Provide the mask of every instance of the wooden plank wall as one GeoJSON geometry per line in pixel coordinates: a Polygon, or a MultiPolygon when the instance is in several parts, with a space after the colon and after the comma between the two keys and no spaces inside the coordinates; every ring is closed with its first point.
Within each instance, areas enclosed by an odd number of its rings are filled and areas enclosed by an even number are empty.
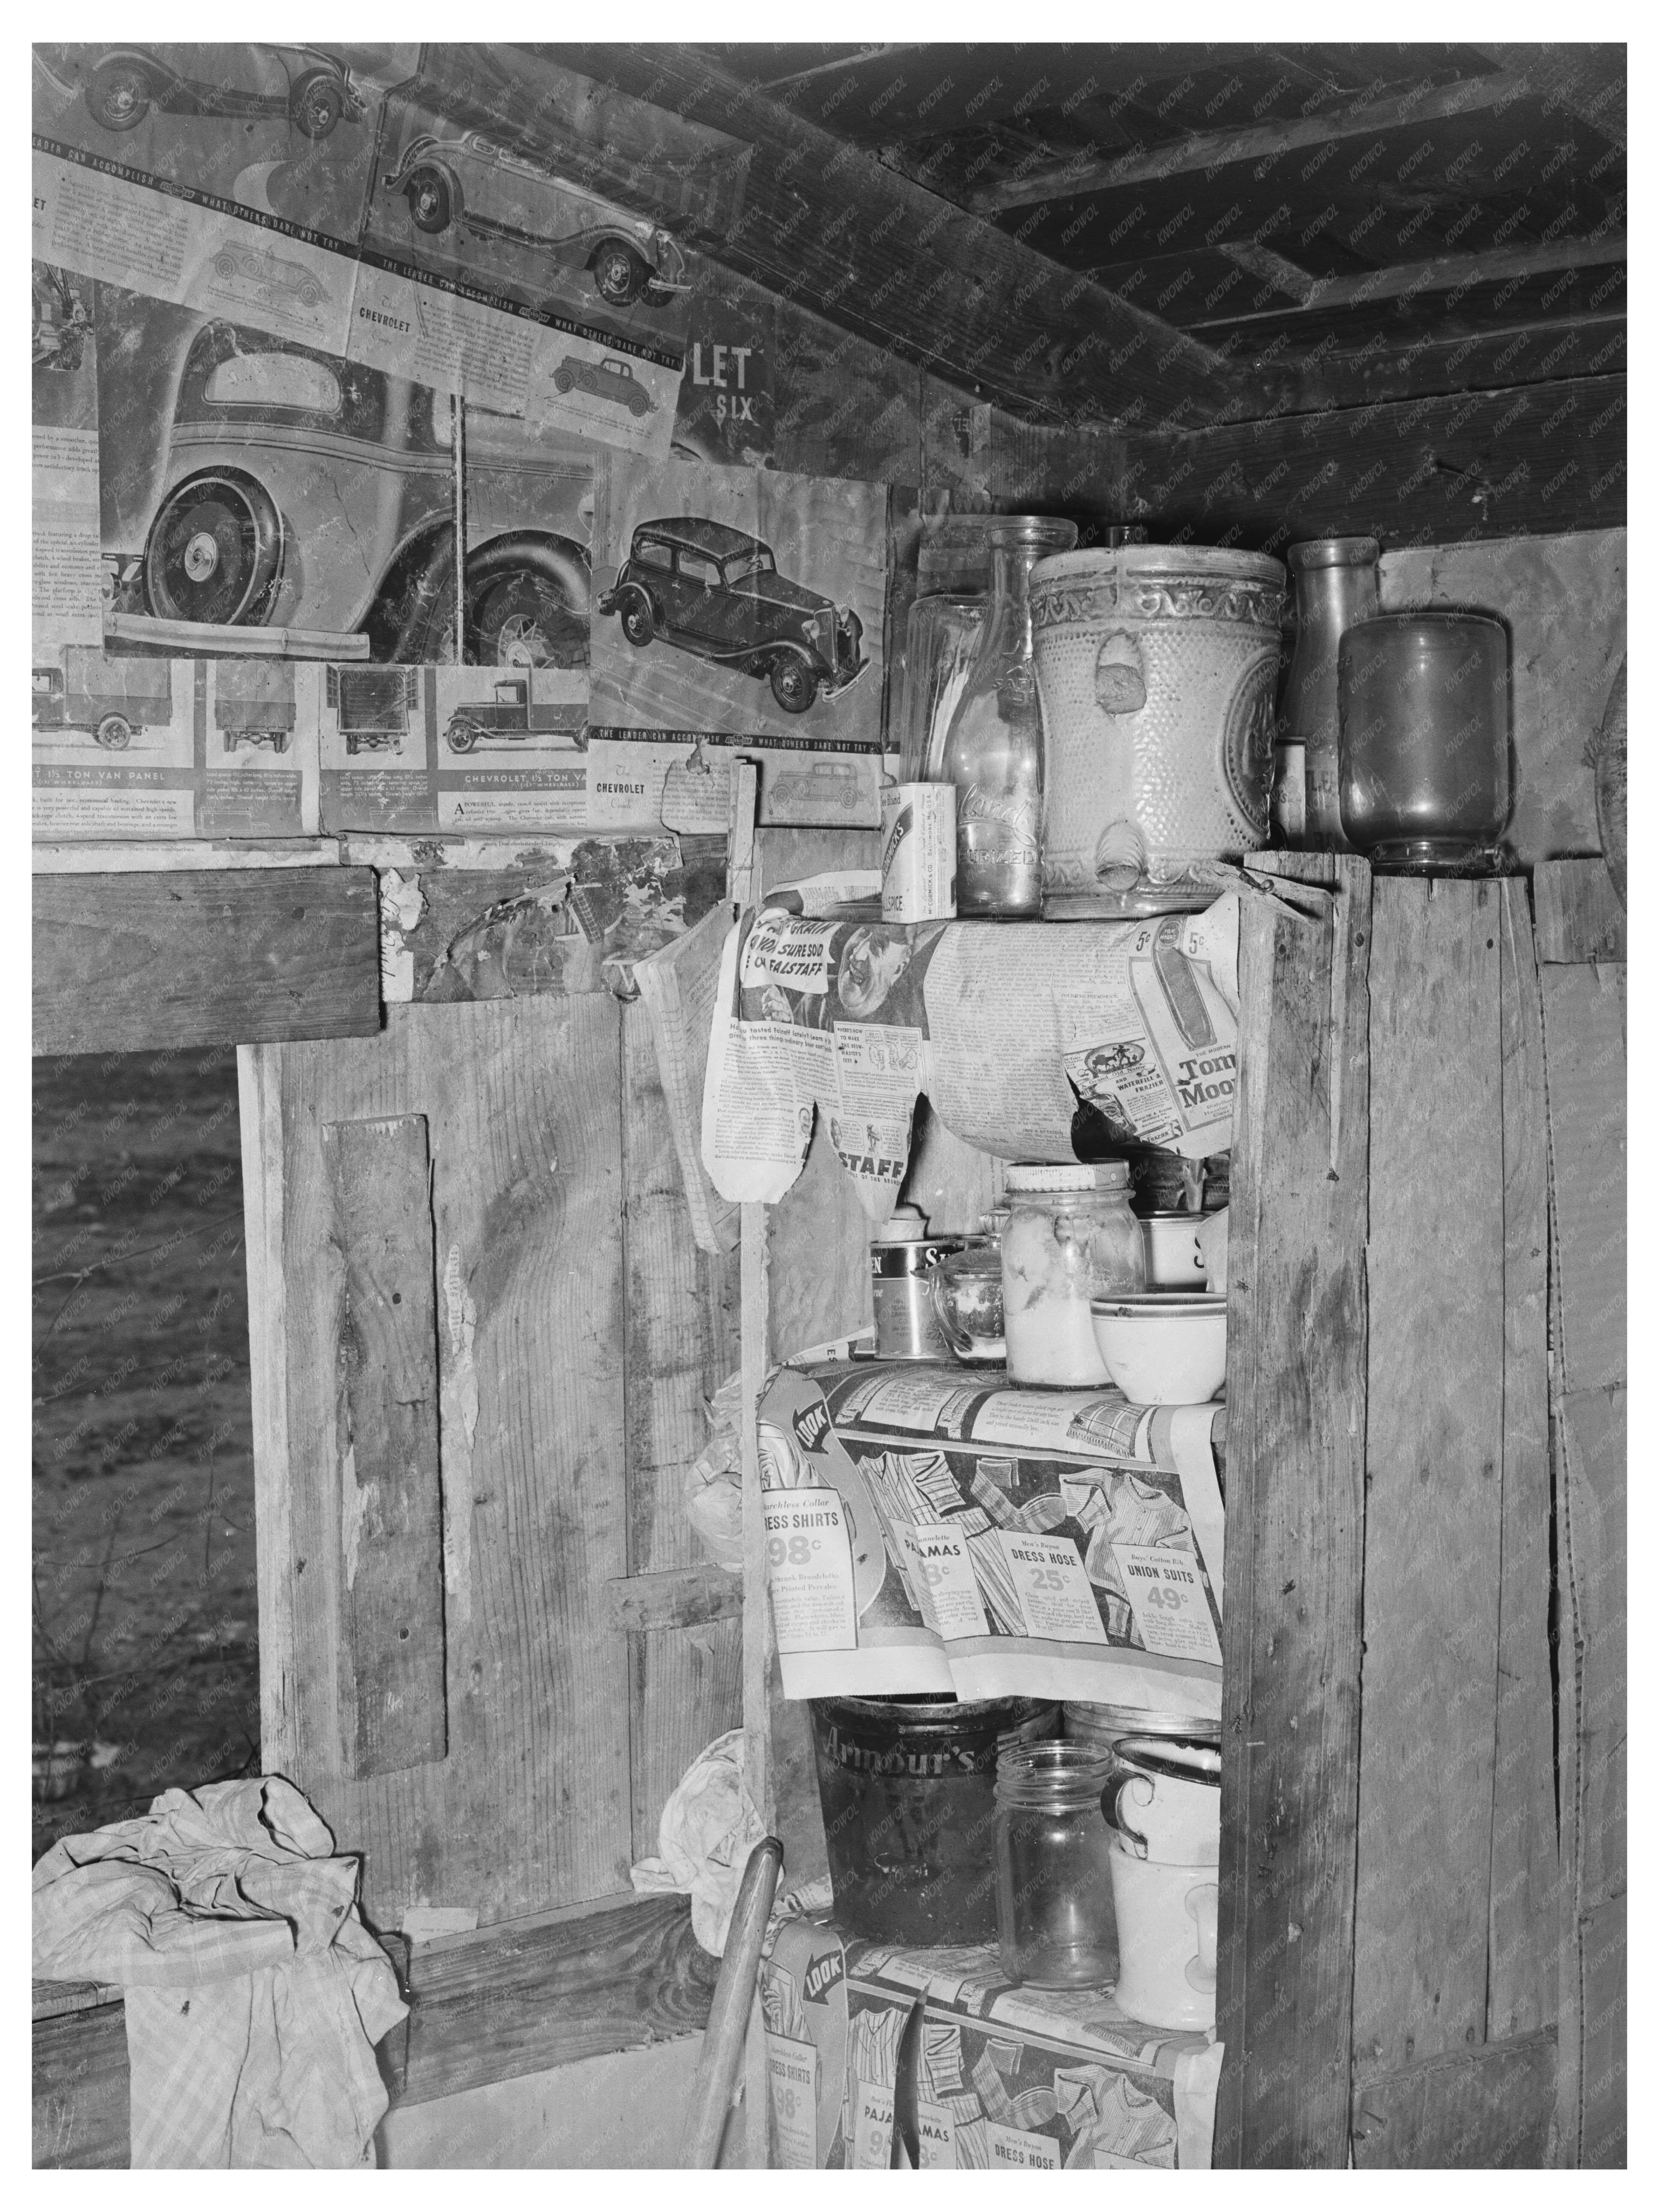
{"type": "Polygon", "coordinates": [[[119,1052],[374,1032],[380,1014],[378,898],[369,871],[328,867],[276,870],[37,875],[33,883],[33,1049],[36,1054],[119,1052]]]}
{"type": "Polygon", "coordinates": [[[1563,2166],[1621,2166],[1627,2158],[1626,1677],[1626,979],[1624,923],[1599,860],[1555,862],[1537,875],[1552,1183],[1552,1415],[1560,1589],[1560,1808],[1565,1905],[1560,1918],[1561,2067],[1557,2114],[1563,2166]]]}
{"type": "Polygon", "coordinates": [[[1354,2154],[1358,2166],[1539,2165],[1546,2151],[1551,2099],[1536,2093],[1556,2018],[1553,1930],[1559,1893],[1549,1717],[1547,1468],[1545,1444],[1543,1085],[1538,992],[1525,884],[1377,879],[1372,899],[1369,1367],[1362,1698],[1353,2005],[1354,2154]]]}
{"type": "Polygon", "coordinates": [[[1367,1000],[1371,885],[1363,862],[1285,854],[1275,858],[1285,876],[1340,890],[1332,922],[1303,923],[1261,899],[1246,898],[1240,921],[1240,1082],[1231,1171],[1222,1794],[1217,2035],[1226,2049],[1216,2116],[1216,2165],[1344,2166],[1349,2142],[1353,1902],[1359,1747],[1360,1620],[1366,1393],[1364,1250],[1368,1194],[1367,1000]]]}
{"type": "Polygon", "coordinates": [[[263,1743],[266,1768],[290,1775],[365,1863],[363,1899],[372,1923],[394,1928],[411,1906],[475,1911],[483,1924],[624,1889],[634,1844],[627,1640],[605,1607],[603,1585],[628,1569],[623,1458],[627,1289],[623,1247],[622,1021],[617,1002],[603,994],[390,1010],[380,1037],[244,1051],[244,1175],[249,1199],[256,1462],[259,1528],[263,1743]],[[324,1123],[423,1115],[430,1137],[443,1492],[447,1755],[392,1772],[353,1778],[339,1727],[338,1634],[345,1582],[337,1372],[343,1279],[320,1132],[324,1123]]]}

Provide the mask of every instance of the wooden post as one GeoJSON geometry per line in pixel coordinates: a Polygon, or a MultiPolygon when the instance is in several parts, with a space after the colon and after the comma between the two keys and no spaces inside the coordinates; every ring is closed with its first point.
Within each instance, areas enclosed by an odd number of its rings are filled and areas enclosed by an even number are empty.
{"type": "Polygon", "coordinates": [[[1217,2166],[1346,2166],[1349,2137],[1351,2006],[1359,1741],[1360,1608],[1366,1391],[1364,1252],[1369,1191],[1367,993],[1370,920],[1370,871],[1354,859],[1277,855],[1282,876],[1345,891],[1333,919],[1305,923],[1266,899],[1245,897],[1241,915],[1239,1085],[1231,1175],[1222,1806],[1217,2034],[1225,2045],[1213,2151],[1217,2166]],[[1341,1100],[1333,1170],[1333,1097],[1341,1100]]]}

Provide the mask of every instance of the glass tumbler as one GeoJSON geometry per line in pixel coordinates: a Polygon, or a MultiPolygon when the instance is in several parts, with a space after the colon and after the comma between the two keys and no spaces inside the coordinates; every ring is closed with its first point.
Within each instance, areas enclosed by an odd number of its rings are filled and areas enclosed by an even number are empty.
{"type": "Polygon", "coordinates": [[[942,781],[941,765],[945,738],[976,653],[990,599],[983,594],[934,593],[918,598],[909,610],[904,637],[899,711],[899,781],[942,781]]]}
{"type": "Polygon", "coordinates": [[[1110,1755],[1085,1745],[1061,1741],[1009,1747],[999,1757],[995,1784],[998,1942],[1003,1969],[1012,1981],[1043,1989],[1102,1988],[1116,1979],[1119,1960],[1110,1865],[1110,1832],[1102,1814],[1101,1800],[1111,1765],[1110,1755]]]}

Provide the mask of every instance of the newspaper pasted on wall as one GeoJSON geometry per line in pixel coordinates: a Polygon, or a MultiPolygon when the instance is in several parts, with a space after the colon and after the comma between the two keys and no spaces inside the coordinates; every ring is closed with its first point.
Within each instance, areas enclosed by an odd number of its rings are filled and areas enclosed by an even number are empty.
{"type": "Polygon", "coordinates": [[[1237,1076],[1238,897],[1229,891],[1202,914],[1123,921],[981,927],[952,921],[900,927],[814,911],[811,884],[741,918],[726,940],[703,1094],[702,1152],[715,1189],[730,1200],[776,1202],[799,1175],[817,1111],[872,1220],[890,1214],[907,1166],[915,1101],[924,1091],[942,1122],[967,1142],[1011,1160],[1072,1162],[1079,1114],[1107,1141],[1154,1146],[1198,1158],[1228,1148],[1237,1076]]]}

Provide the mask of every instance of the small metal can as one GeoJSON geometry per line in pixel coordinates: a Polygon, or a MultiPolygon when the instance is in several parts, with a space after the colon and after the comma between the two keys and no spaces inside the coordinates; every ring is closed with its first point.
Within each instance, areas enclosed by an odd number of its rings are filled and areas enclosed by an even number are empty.
{"type": "Polygon", "coordinates": [[[901,924],[953,918],[956,913],[956,787],[949,783],[908,782],[886,785],[882,789],[882,911],[884,921],[901,924]]]}
{"type": "Polygon", "coordinates": [[[925,1221],[914,1206],[896,1208],[883,1235],[872,1240],[870,1247],[875,1350],[878,1357],[951,1361],[951,1353],[933,1308],[929,1273],[935,1260],[963,1249],[962,1237],[929,1236],[925,1221]]]}

